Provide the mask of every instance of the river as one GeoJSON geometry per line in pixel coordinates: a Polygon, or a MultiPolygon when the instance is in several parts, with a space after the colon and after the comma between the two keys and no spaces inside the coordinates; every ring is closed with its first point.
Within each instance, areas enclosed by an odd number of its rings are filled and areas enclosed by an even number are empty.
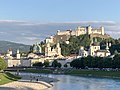
{"type": "MultiPolygon", "coordinates": [[[[59,80],[58,82],[52,83],[53,85],[53,87],[48,89],[45,90],[120,90],[120,80],[118,79],[112,79],[102,78],[98,78],[82,77],[78,76],[64,75],[55,75],[49,74],[46,76],[50,77],[55,78],[59,80]]],[[[33,75],[37,75],[39,74],[35,74],[33,75]]]]}

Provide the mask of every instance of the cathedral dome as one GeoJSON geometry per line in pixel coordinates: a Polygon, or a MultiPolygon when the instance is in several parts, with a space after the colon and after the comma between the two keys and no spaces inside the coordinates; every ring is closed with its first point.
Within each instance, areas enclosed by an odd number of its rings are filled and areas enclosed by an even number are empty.
{"type": "Polygon", "coordinates": [[[36,53],[41,53],[41,48],[39,44],[35,44],[33,47],[33,52],[36,53]]]}

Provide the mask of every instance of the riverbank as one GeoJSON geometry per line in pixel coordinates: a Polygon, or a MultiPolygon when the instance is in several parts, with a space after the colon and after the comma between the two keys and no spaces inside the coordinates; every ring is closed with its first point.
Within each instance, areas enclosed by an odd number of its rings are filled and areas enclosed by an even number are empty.
{"type": "Polygon", "coordinates": [[[66,71],[65,74],[70,75],[74,75],[83,76],[94,77],[98,77],[111,78],[116,78],[120,79],[120,71],[108,71],[94,70],[69,70],[71,71],[66,71]]]}
{"type": "Polygon", "coordinates": [[[45,89],[49,88],[45,85],[41,83],[43,82],[24,82],[20,81],[17,81],[9,83],[2,85],[0,85],[0,88],[2,88],[2,90],[10,90],[8,89],[17,90],[38,90],[45,89]]]}
{"type": "MultiPolygon", "coordinates": [[[[96,70],[92,70],[78,69],[70,69],[66,70],[68,69],[63,70],[65,69],[61,70],[59,68],[55,74],[59,74],[72,75],[85,76],[94,77],[98,77],[111,78],[119,78],[120,80],[120,71],[108,71],[96,70]]],[[[49,74],[54,74],[55,71],[53,69],[53,71],[48,69],[46,70],[42,69],[42,70],[31,69],[27,69],[26,72],[37,73],[41,73],[48,74],[49,71],[49,74]]]]}
{"type": "MultiPolygon", "coordinates": [[[[22,78],[17,81],[16,80],[14,81],[4,83],[0,85],[0,89],[5,90],[38,90],[50,88],[54,85],[50,84],[50,82],[54,82],[58,80],[52,78],[40,76],[36,75],[38,76],[32,74],[31,76],[31,74],[27,75],[24,75],[20,74],[18,75],[22,78]]],[[[14,75],[15,74],[13,71],[11,75],[14,75]]]]}
{"type": "Polygon", "coordinates": [[[1,85],[15,81],[19,80],[20,78],[21,80],[21,77],[14,75],[8,72],[2,73],[1,71],[0,76],[0,85],[1,85]]]}

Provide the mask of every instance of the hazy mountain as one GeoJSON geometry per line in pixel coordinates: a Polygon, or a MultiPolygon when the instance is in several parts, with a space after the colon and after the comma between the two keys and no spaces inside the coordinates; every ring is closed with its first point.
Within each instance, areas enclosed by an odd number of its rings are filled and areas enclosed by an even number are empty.
{"type": "Polygon", "coordinates": [[[26,45],[18,43],[11,42],[7,41],[0,41],[0,53],[6,53],[7,51],[7,50],[11,48],[13,51],[13,53],[16,53],[16,50],[19,49],[21,53],[22,52],[29,52],[30,46],[31,45],[26,45]]]}

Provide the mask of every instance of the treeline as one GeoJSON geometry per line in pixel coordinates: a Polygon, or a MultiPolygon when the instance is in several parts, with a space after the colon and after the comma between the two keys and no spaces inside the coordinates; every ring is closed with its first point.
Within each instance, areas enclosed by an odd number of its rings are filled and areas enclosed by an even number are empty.
{"type": "Polygon", "coordinates": [[[71,67],[79,69],[80,68],[84,69],[87,68],[101,68],[99,69],[106,68],[111,68],[115,69],[116,68],[120,68],[120,55],[116,55],[112,58],[108,57],[105,58],[101,57],[91,57],[93,56],[84,57],[73,60],[70,64],[71,67]]]}
{"type": "Polygon", "coordinates": [[[51,66],[49,60],[45,60],[44,63],[40,62],[37,62],[32,65],[35,67],[48,67],[61,68],[62,64],[61,66],[61,63],[60,63],[56,60],[53,61],[51,66]]]}

